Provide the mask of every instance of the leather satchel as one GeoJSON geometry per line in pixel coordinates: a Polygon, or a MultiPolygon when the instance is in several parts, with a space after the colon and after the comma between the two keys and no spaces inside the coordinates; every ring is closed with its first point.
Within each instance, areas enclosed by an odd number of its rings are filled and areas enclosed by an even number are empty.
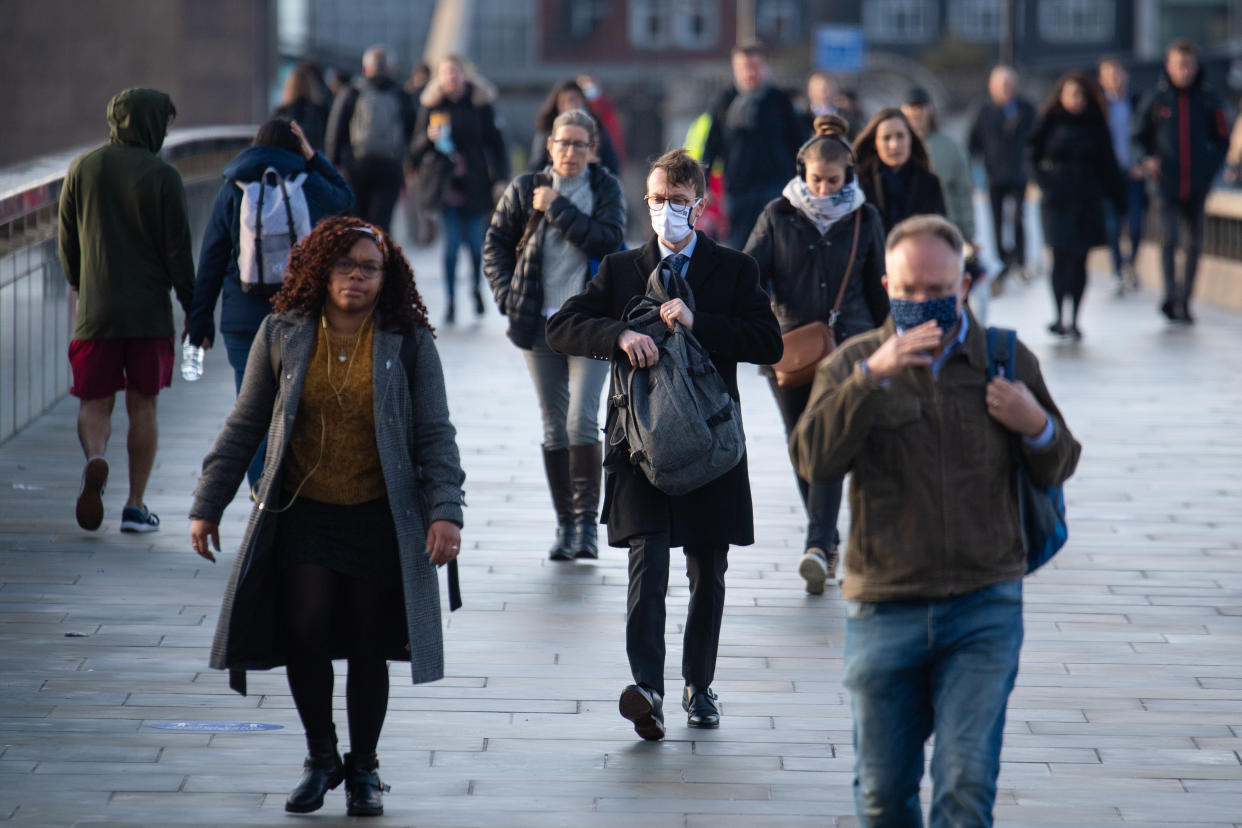
{"type": "Polygon", "coordinates": [[[856,256],[860,232],[860,222],[862,210],[858,208],[855,212],[852,245],[841,284],[827,322],[820,320],[802,325],[789,331],[782,336],[784,350],[781,360],[772,366],[779,388],[797,388],[812,382],[818,365],[835,350],[835,325],[856,256]]]}

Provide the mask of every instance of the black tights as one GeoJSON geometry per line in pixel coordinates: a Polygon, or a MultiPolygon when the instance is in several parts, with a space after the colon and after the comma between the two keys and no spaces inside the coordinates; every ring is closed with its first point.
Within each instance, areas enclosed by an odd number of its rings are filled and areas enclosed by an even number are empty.
{"type": "Polygon", "coordinates": [[[334,674],[329,648],[337,624],[347,624],[348,672],[346,693],[351,752],[364,756],[374,753],[386,714],[389,686],[387,663],[381,642],[391,635],[391,608],[400,598],[389,585],[348,577],[321,565],[299,564],[281,571],[281,597],[288,657],[287,678],[309,743],[334,741],[332,706],[334,674]]]}
{"type": "Polygon", "coordinates": [[[1087,281],[1086,254],[1053,249],[1053,264],[1051,277],[1056,313],[1056,320],[1059,324],[1062,319],[1062,308],[1067,297],[1071,299],[1072,307],[1071,324],[1076,327],[1080,305],[1084,294],[1087,281]]]}

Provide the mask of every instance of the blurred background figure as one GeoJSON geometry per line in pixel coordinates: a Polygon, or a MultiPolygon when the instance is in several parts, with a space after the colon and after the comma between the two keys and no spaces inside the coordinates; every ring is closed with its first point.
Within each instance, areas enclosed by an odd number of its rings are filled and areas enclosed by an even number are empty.
{"type": "Polygon", "coordinates": [[[799,120],[787,95],[771,84],[766,50],[761,43],[749,43],[734,47],[732,54],[734,85],[724,92],[711,111],[712,120],[701,163],[709,170],[717,159],[723,160],[726,204],[730,227],[728,245],[740,251],[744,247],[756,220],[767,203],[778,195],[794,172],[794,160],[807,132],[799,120]]]}
{"type": "Polygon", "coordinates": [[[392,60],[386,48],[376,44],[363,54],[363,77],[336,96],[328,122],[325,152],[330,161],[343,170],[355,193],[355,215],[387,232],[403,182],[402,162],[414,122],[414,112],[407,97],[392,76],[392,60]]]}
{"type": "Polygon", "coordinates": [[[1092,247],[1107,243],[1104,200],[1109,200],[1119,212],[1125,201],[1125,184],[1114,156],[1105,109],[1099,92],[1087,75],[1075,72],[1062,77],[1053,89],[1036,124],[1030,143],[1030,165],[1042,194],[1041,211],[1044,239],[1053,252],[1052,283],[1055,314],[1048,330],[1056,335],[1080,339],[1079,312],[1087,281],[1087,254],[1092,247]],[[1063,310],[1066,298],[1071,304],[1069,324],[1064,324],[1063,310]]]}
{"type": "Polygon", "coordinates": [[[438,60],[434,76],[424,89],[409,154],[409,162],[418,172],[420,208],[438,210],[443,234],[443,274],[446,300],[445,321],[450,324],[456,322],[456,273],[459,248],[465,243],[471,256],[471,290],[476,315],[482,316],[486,309],[480,283],[482,275],[482,252],[486,223],[493,209],[494,195],[503,192],[510,175],[509,161],[503,136],[497,127],[494,105],[497,93],[492,85],[469,71],[462,57],[451,54],[438,60]]]}
{"type": "Polygon", "coordinates": [[[815,118],[825,115],[838,115],[846,122],[846,138],[852,140],[860,125],[850,118],[857,116],[857,111],[839,108],[842,101],[840,85],[834,76],[827,72],[813,72],[807,80],[806,94],[799,113],[804,121],[807,133],[812,133],[815,118]]]}
{"type": "MultiPolygon", "coordinates": [[[[418,171],[407,160],[404,166],[405,183],[403,209],[408,237],[416,247],[427,247],[434,243],[438,235],[439,227],[435,209],[424,209],[418,197],[419,190],[418,171]]],[[[427,63],[419,61],[413,68],[410,77],[402,87],[409,100],[409,105],[414,112],[418,112],[419,100],[431,77],[431,70],[427,63]]]]}
{"type": "Polygon", "coordinates": [[[530,171],[540,171],[551,164],[552,157],[548,147],[555,120],[562,113],[575,110],[586,111],[597,121],[598,139],[593,148],[594,158],[613,175],[620,175],[621,162],[614,148],[610,134],[596,116],[589,111],[587,97],[577,81],[572,79],[559,82],[553,87],[536,117],[534,138],[532,144],[529,165],[530,171]]]}
{"type": "Polygon", "coordinates": [[[1098,65],[1098,81],[1103,92],[1114,157],[1125,178],[1124,207],[1118,211],[1110,199],[1105,202],[1106,228],[1113,266],[1113,274],[1118,294],[1123,293],[1127,287],[1134,290],[1138,288],[1135,260],[1143,237],[1145,212],[1148,204],[1145,181],[1141,167],[1134,157],[1131,144],[1131,134],[1138,104],[1138,96],[1130,93],[1128,73],[1117,58],[1107,58],[1098,65]],[[1127,230],[1129,238],[1128,253],[1122,255],[1121,238],[1123,227],[1127,230]]]}
{"type": "Polygon", "coordinates": [[[932,172],[938,177],[943,193],[947,217],[959,230],[969,243],[976,239],[973,200],[973,181],[967,156],[959,143],[940,128],[936,110],[929,93],[923,87],[913,87],[907,93],[901,110],[927,151],[932,172]]]}
{"type": "Polygon", "coordinates": [[[1237,187],[1242,182],[1242,97],[1238,102],[1239,111],[1234,121],[1226,157],[1225,181],[1237,187]]]}
{"type": "Polygon", "coordinates": [[[853,147],[857,158],[859,182],[870,203],[876,207],[884,224],[885,234],[901,221],[915,214],[934,214],[944,216],[946,211],[944,198],[939,179],[931,170],[927,150],[900,109],[891,107],[878,111],[855,140],[853,147]]]}
{"type": "Polygon", "coordinates": [[[1034,125],[1035,113],[1033,104],[1018,95],[1018,74],[1009,66],[997,66],[991,72],[988,83],[988,98],[980,107],[970,132],[968,145],[970,154],[981,159],[986,173],[996,253],[1003,266],[992,283],[993,293],[999,293],[1003,288],[1003,281],[1012,271],[1026,279],[1024,216],[1025,191],[1028,178],[1026,166],[1026,148],[1034,125]],[[1005,218],[1010,217],[1012,246],[1006,245],[1005,218]]]}
{"type": "Polygon", "coordinates": [[[592,76],[584,74],[577,77],[577,82],[586,98],[587,108],[604,128],[618,159],[619,166],[614,174],[627,163],[627,156],[624,123],[622,117],[611,98],[603,90],[592,76]]]}
{"type": "Polygon", "coordinates": [[[286,79],[282,92],[281,105],[274,111],[274,117],[297,123],[313,149],[320,152],[324,147],[325,134],[332,96],[318,65],[311,61],[302,61],[295,66],[286,79]]]}

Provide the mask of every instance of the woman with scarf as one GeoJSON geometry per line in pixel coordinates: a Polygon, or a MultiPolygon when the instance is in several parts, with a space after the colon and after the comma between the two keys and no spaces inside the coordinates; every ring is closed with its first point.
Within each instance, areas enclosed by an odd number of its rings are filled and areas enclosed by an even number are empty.
{"type": "MultiPolygon", "coordinates": [[[[829,324],[836,343],[881,325],[889,313],[888,297],[883,286],[885,229],[879,212],[869,204],[856,176],[853,152],[845,139],[848,127],[843,117],[823,114],[814,120],[816,135],[802,147],[797,156],[797,175],[786,184],[781,197],[769,202],[759,218],[744,250],[758,262],[761,281],[766,285],[783,335],[818,320],[829,324]]],[[[822,482],[799,479],[798,485],[808,516],[806,544],[798,569],[810,594],[819,594],[834,577],[839,555],[839,538],[836,527],[842,492],[842,481],[822,482]]],[[[766,370],[788,436],[806,406],[812,385],[781,387],[771,369],[766,370]]]]}
{"type": "Polygon", "coordinates": [[[1053,254],[1052,283],[1055,313],[1050,332],[1077,340],[1082,336],[1078,323],[1079,310],[1087,281],[1086,257],[1091,247],[1107,243],[1104,209],[1105,197],[1122,209],[1125,203],[1125,182],[1113,152],[1102,96],[1091,79],[1081,73],[1070,73],[1059,80],[1045,106],[1030,139],[1030,165],[1042,193],[1041,210],[1045,239],[1053,254]],[[1069,326],[1064,325],[1063,309],[1067,297],[1072,302],[1069,326]]]}
{"type": "Polygon", "coordinates": [[[947,212],[940,179],[931,171],[929,157],[924,144],[899,108],[886,108],[876,114],[856,139],[853,146],[857,157],[859,181],[868,201],[876,207],[883,221],[885,234],[901,221],[913,215],[930,214],[945,216],[947,212]]]}

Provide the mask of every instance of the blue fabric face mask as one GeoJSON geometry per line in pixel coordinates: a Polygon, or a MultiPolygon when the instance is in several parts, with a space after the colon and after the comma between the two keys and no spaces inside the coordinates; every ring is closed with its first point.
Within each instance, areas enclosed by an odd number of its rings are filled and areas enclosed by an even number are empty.
{"type": "Polygon", "coordinates": [[[894,298],[890,299],[890,311],[896,327],[901,330],[908,330],[933,319],[946,335],[958,320],[957,296],[949,296],[941,298],[920,302],[894,298]]]}

